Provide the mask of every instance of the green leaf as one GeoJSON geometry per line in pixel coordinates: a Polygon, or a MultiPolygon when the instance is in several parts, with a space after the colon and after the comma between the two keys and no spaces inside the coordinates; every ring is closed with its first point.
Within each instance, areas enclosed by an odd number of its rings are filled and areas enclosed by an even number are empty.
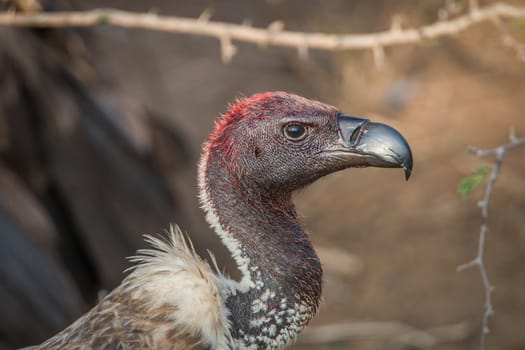
{"type": "Polygon", "coordinates": [[[472,172],[471,175],[465,177],[460,180],[458,187],[458,192],[462,199],[466,199],[477,186],[484,182],[486,178],[490,171],[490,167],[479,167],[472,172]]]}

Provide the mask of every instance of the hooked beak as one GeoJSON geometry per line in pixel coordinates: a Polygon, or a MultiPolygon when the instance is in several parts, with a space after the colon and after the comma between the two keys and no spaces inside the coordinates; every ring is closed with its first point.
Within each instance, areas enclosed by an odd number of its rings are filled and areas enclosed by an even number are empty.
{"type": "Polygon", "coordinates": [[[338,151],[349,155],[355,166],[370,166],[392,168],[400,167],[404,169],[406,181],[411,176],[413,162],[411,150],[405,138],[395,129],[385,124],[371,122],[367,119],[360,118],[347,115],[338,112],[336,116],[339,129],[339,144],[338,151]]]}

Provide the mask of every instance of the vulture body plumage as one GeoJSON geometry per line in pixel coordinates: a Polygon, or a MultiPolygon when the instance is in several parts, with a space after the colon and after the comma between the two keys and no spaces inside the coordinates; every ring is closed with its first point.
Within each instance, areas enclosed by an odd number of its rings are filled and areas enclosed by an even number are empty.
{"type": "Polygon", "coordinates": [[[412,168],[412,155],[407,142],[396,130],[386,125],[340,113],[334,107],[284,92],[268,92],[237,100],[219,120],[204,147],[199,168],[199,186],[200,200],[208,222],[231,253],[242,275],[240,282],[218,273],[213,259],[211,265],[199,257],[177,227],[171,229],[166,240],[148,237],[152,248],[140,251],[133,261],[137,263],[128,276],[96,306],[66,329],[33,349],[281,349],[290,344],[311,319],[318,308],[321,296],[322,270],[320,262],[299,220],[290,197],[293,192],[330,173],[350,167],[402,167],[408,179],[412,168]]]}

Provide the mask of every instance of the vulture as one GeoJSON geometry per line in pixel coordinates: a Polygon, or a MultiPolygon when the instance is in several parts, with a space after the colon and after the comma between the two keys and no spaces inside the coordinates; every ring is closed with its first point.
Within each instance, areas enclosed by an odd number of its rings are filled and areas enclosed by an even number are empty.
{"type": "Polygon", "coordinates": [[[68,327],[43,343],[28,349],[279,349],[289,346],[315,314],[319,306],[322,286],[322,266],[298,217],[291,198],[293,192],[328,174],[351,167],[368,167],[403,168],[407,180],[412,170],[412,154],[406,139],[390,126],[341,113],[335,107],[285,92],[266,92],[236,100],[219,119],[203,148],[198,170],[200,202],[208,222],[231,254],[242,276],[237,281],[220,272],[213,256],[207,261],[197,255],[190,242],[177,226],[172,226],[165,238],[146,237],[152,248],[139,251],[132,261],[136,263],[122,283],[106,296],[93,308],[68,327]]]}

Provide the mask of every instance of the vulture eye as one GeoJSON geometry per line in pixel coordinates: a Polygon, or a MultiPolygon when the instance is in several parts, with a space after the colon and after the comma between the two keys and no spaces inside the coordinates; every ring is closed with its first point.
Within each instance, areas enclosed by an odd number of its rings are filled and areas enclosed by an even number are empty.
{"type": "Polygon", "coordinates": [[[286,138],[292,141],[299,141],[305,138],[307,134],[307,130],[305,126],[297,123],[290,123],[285,126],[283,130],[284,134],[286,138]]]}

